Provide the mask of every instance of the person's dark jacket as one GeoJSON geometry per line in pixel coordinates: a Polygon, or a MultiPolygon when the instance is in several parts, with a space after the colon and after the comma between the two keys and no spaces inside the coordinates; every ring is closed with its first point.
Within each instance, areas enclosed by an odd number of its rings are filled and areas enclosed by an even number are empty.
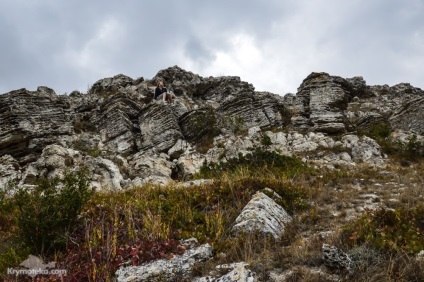
{"type": "Polygon", "coordinates": [[[158,87],[156,87],[155,92],[154,98],[157,99],[158,96],[162,95],[162,94],[167,92],[167,91],[166,87],[162,87],[162,89],[161,89],[158,87]]]}

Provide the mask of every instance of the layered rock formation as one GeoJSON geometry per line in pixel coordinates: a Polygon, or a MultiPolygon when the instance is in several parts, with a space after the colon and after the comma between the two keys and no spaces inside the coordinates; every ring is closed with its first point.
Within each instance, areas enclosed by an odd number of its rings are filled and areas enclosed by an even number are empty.
{"type": "Polygon", "coordinates": [[[72,118],[72,110],[69,102],[67,96],[57,96],[53,90],[46,87],[40,87],[35,91],[29,91],[25,89],[16,90],[0,96],[0,156],[9,155],[18,160],[22,164],[34,161],[46,145],[61,142],[68,136],[73,135],[72,118]]]}
{"type": "MultiPolygon", "coordinates": [[[[236,220],[232,230],[237,233],[255,233],[257,232],[264,235],[270,235],[278,239],[284,231],[286,225],[292,221],[291,216],[279,205],[268,196],[261,192],[257,192],[252,198],[250,202],[246,205],[241,213],[236,220]]],[[[281,198],[279,195],[276,196],[281,198]]]]}
{"type": "Polygon", "coordinates": [[[214,162],[244,154],[258,147],[291,155],[301,155],[304,160],[319,166],[335,167],[339,165],[354,165],[358,163],[366,163],[372,165],[384,165],[384,156],[375,140],[355,135],[357,128],[365,129],[375,122],[384,122],[394,130],[401,130],[405,136],[417,135],[417,140],[421,140],[424,133],[423,105],[424,92],[406,83],[391,86],[368,86],[362,77],[344,78],[323,73],[312,73],[301,84],[296,95],[290,94],[282,96],[266,92],[256,92],[253,86],[237,77],[203,77],[175,66],[160,71],[152,80],[133,79],[122,74],[97,81],[85,95],[76,91],[68,95],[57,95],[51,88],[39,87],[35,92],[22,89],[0,95],[0,185],[5,187],[8,182],[14,180],[22,185],[33,185],[38,178],[60,176],[65,170],[88,166],[92,174],[92,184],[99,189],[119,189],[142,184],[151,181],[164,184],[176,179],[188,179],[197,172],[204,161],[214,162]],[[152,99],[157,80],[163,80],[166,86],[176,93],[175,105],[164,105],[152,99]],[[269,138],[270,144],[264,147],[263,138],[269,138]],[[333,148],[338,148],[333,153],[328,150],[333,148]]]}

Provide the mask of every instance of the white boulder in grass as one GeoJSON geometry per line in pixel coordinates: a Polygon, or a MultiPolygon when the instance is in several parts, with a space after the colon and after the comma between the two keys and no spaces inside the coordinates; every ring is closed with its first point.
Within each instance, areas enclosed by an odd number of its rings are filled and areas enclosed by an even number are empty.
{"type": "Polygon", "coordinates": [[[238,216],[232,229],[233,233],[253,233],[258,232],[264,235],[270,235],[278,239],[284,231],[287,224],[292,221],[292,217],[278,204],[268,196],[261,192],[257,192],[244,208],[239,216],[238,216]]]}
{"type": "Polygon", "coordinates": [[[187,249],[182,255],[175,254],[169,259],[160,259],[144,263],[138,266],[121,266],[116,272],[116,281],[121,282],[146,281],[177,281],[179,276],[184,281],[188,281],[188,279],[191,275],[191,271],[196,263],[205,261],[211,258],[213,249],[208,243],[198,246],[197,247],[198,241],[194,238],[191,239],[183,240],[181,245],[185,245],[187,249]]]}

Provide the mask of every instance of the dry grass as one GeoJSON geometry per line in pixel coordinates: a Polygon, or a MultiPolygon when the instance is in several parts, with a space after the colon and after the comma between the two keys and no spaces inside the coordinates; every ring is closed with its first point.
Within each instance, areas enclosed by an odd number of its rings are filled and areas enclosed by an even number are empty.
{"type": "MultiPolygon", "coordinates": [[[[117,256],[120,246],[143,239],[156,242],[193,237],[213,245],[215,254],[212,260],[196,266],[192,275],[223,274],[216,269],[216,265],[243,261],[249,263],[249,268],[255,272],[259,281],[270,281],[272,272],[285,273],[287,281],[333,281],[338,278],[347,281],[420,281],[424,277],[423,262],[416,260],[412,254],[404,252],[389,253],[366,244],[350,246],[339,233],[343,226],[359,217],[367,205],[384,206],[393,208],[412,207],[422,203],[424,160],[408,168],[400,166],[397,162],[393,162],[383,169],[375,169],[362,165],[352,168],[341,168],[337,171],[321,170],[279,171],[269,167],[257,167],[241,166],[231,171],[222,172],[213,184],[188,188],[176,187],[172,184],[166,187],[148,185],[123,192],[110,192],[95,195],[81,216],[80,237],[70,238],[82,246],[70,254],[80,251],[79,259],[95,259],[97,264],[91,264],[84,279],[94,281],[100,277],[110,277],[114,270],[111,261],[117,256]],[[252,195],[267,186],[283,196],[281,203],[292,215],[294,219],[286,228],[286,232],[277,240],[256,235],[231,236],[230,229],[235,219],[252,195]],[[322,264],[321,249],[324,243],[337,246],[346,252],[361,258],[357,271],[351,277],[347,272],[327,270],[322,264]],[[97,259],[91,250],[102,250],[102,257],[97,259]]],[[[56,257],[63,262],[73,263],[63,252],[56,257]]]]}

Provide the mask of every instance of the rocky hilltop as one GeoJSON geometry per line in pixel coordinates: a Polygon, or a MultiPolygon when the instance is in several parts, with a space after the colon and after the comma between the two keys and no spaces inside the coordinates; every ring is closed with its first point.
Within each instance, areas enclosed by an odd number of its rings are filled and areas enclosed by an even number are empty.
{"type": "Polygon", "coordinates": [[[54,90],[43,86],[34,91],[22,89],[0,95],[0,264],[0,280],[18,281],[17,269],[55,266],[69,273],[64,277],[28,274],[19,281],[32,281],[49,277],[48,281],[240,281],[424,281],[424,207],[423,203],[424,139],[424,91],[405,83],[389,86],[369,86],[362,77],[344,78],[323,73],[312,73],[301,83],[296,94],[279,95],[267,92],[257,92],[252,85],[235,77],[202,77],[175,66],[160,71],[151,79],[133,79],[122,74],[97,81],[87,93],[73,92],[68,95],[57,95],[54,90]],[[156,83],[160,80],[176,94],[175,103],[169,104],[153,100],[156,83]]]}
{"type": "Polygon", "coordinates": [[[287,155],[300,154],[307,161],[319,166],[334,167],[338,164],[354,165],[360,162],[380,166],[385,164],[385,157],[375,140],[357,133],[361,130],[366,130],[375,123],[385,124],[391,128],[391,137],[406,142],[413,137],[421,141],[424,134],[424,91],[405,83],[389,86],[369,86],[362,77],[344,78],[323,73],[312,73],[304,79],[296,94],[279,95],[267,92],[257,92],[251,84],[241,81],[239,77],[203,77],[175,66],[160,71],[150,80],[131,78],[121,74],[97,81],[86,94],[75,91],[67,95],[57,95],[54,90],[43,86],[34,91],[21,89],[0,95],[0,186],[5,186],[10,181],[16,181],[21,185],[33,185],[38,178],[62,175],[65,170],[85,166],[89,168],[92,184],[99,189],[121,189],[149,182],[166,184],[171,181],[188,179],[197,172],[204,162],[216,162],[246,153],[256,147],[265,145],[270,150],[279,150],[287,155]],[[176,94],[175,105],[165,105],[153,100],[155,85],[158,80],[163,80],[166,86],[176,94]],[[327,154],[328,148],[339,148],[336,153],[327,154]]]}

